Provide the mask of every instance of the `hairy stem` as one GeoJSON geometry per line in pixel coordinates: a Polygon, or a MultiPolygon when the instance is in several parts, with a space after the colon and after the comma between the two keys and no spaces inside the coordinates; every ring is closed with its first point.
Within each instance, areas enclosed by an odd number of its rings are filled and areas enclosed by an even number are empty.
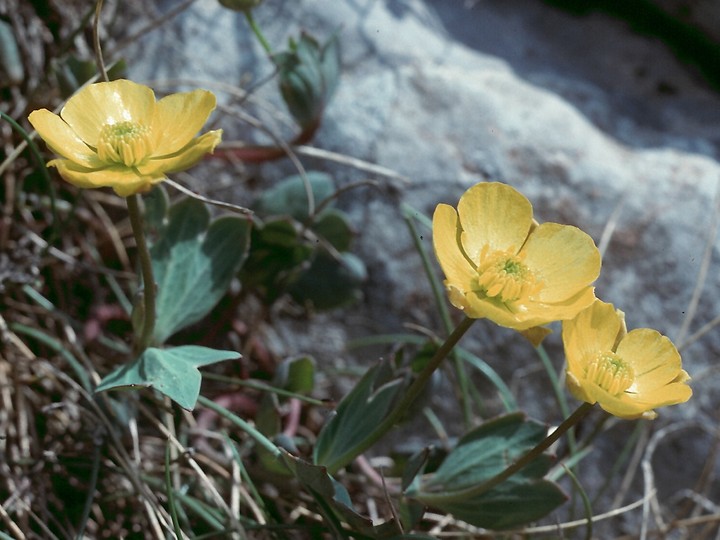
{"type": "Polygon", "coordinates": [[[156,288],[150,255],[144,232],[142,214],[140,208],[140,195],[135,194],[126,198],[130,220],[137,248],[143,281],[143,312],[142,329],[138,338],[136,329],[135,353],[139,353],[145,350],[152,343],[156,317],[156,288]]]}

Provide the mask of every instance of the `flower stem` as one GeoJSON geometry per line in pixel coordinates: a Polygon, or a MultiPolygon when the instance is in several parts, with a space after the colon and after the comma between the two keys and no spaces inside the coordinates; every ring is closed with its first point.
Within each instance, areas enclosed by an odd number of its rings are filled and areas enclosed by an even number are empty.
{"type": "Polygon", "coordinates": [[[472,497],[476,497],[485,493],[502,483],[534,461],[565,433],[584,418],[592,410],[593,404],[583,403],[549,435],[515,462],[500,473],[480,484],[460,490],[443,493],[434,493],[422,492],[414,497],[426,504],[444,504],[460,501],[465,501],[472,497]]]}
{"type": "Polygon", "coordinates": [[[154,279],[152,265],[149,251],[144,233],[142,214],[140,210],[140,195],[135,194],[126,198],[130,220],[138,252],[143,281],[143,314],[142,331],[138,339],[136,331],[135,353],[139,353],[145,350],[151,343],[154,331],[156,316],[156,287],[154,279]]]}
{"type": "Polygon", "coordinates": [[[257,24],[252,13],[252,10],[248,9],[244,11],[244,13],[247,21],[251,29],[265,51],[268,56],[272,57],[273,53],[270,45],[257,24]]]}
{"type": "Polygon", "coordinates": [[[326,466],[329,474],[333,474],[368,449],[392,428],[395,424],[407,411],[421,393],[435,371],[474,322],[475,319],[465,318],[438,349],[432,358],[410,386],[401,399],[394,408],[362,442],[334,460],[333,462],[320,464],[326,466]]]}
{"type": "MultiPolygon", "coordinates": [[[[422,243],[422,238],[415,225],[413,214],[418,212],[403,202],[402,212],[417,252],[421,258],[422,264],[432,290],[446,334],[450,334],[452,330],[452,325],[445,294],[427,253],[422,243]]],[[[456,351],[453,351],[453,362],[460,393],[460,400],[463,412],[463,418],[466,429],[470,428],[472,416],[472,405],[467,374],[464,363],[456,351]]]]}

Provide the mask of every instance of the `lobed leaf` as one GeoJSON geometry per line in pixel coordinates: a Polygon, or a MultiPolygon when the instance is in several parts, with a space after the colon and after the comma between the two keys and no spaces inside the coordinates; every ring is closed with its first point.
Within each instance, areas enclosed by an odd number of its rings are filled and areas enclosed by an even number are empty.
{"type": "Polygon", "coordinates": [[[156,309],[157,316],[154,335],[154,343],[163,343],[174,333],[198,321],[208,314],[226,292],[233,278],[246,258],[249,246],[250,222],[244,218],[235,216],[226,216],[217,219],[210,224],[210,215],[204,204],[194,199],[186,199],[172,206],[169,212],[169,221],[162,231],[159,239],[151,250],[154,274],[158,289],[156,309]]]}
{"type": "Polygon", "coordinates": [[[103,378],[95,390],[97,392],[123,388],[142,387],[153,388],[167,396],[187,410],[193,410],[199,395],[202,377],[198,368],[221,361],[241,358],[240,354],[233,351],[218,350],[197,346],[183,346],[168,349],[148,348],[134,361],[119,367],[103,378]]]}

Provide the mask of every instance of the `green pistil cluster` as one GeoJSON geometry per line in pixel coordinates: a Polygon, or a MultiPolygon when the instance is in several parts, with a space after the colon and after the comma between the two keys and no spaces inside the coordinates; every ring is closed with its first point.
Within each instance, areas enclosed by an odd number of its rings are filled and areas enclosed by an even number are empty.
{"type": "Polygon", "coordinates": [[[597,355],[595,359],[588,364],[586,372],[587,379],[595,383],[610,394],[616,396],[628,389],[633,383],[635,379],[635,375],[633,369],[620,357],[616,354],[611,352],[605,352],[597,355]]]}
{"type": "Polygon", "coordinates": [[[120,164],[131,167],[141,164],[151,152],[150,135],[150,129],[134,122],[128,121],[104,125],[100,134],[97,151],[100,159],[106,162],[120,164]]]}
{"type": "Polygon", "coordinates": [[[537,288],[537,283],[533,273],[522,261],[520,257],[503,252],[495,252],[486,257],[478,268],[478,276],[477,280],[478,286],[488,297],[495,298],[503,302],[514,302],[525,298],[534,293],[537,288]]]}

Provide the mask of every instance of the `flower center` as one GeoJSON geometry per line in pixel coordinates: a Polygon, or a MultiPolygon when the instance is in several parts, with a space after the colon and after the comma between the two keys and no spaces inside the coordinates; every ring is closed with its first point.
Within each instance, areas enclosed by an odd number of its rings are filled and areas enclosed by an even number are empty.
{"type": "Polygon", "coordinates": [[[617,396],[626,390],[633,384],[635,377],[633,369],[620,357],[614,353],[610,352],[606,352],[597,355],[593,361],[589,363],[586,369],[586,377],[612,395],[617,396]]]}
{"type": "Polygon", "coordinates": [[[478,267],[477,285],[488,297],[495,298],[503,302],[512,302],[534,296],[541,288],[541,284],[536,278],[534,274],[524,263],[522,254],[516,255],[508,251],[497,251],[488,254],[489,246],[484,246],[480,258],[481,262],[478,267]]]}
{"type": "Polygon", "coordinates": [[[134,122],[126,121],[113,124],[105,124],[101,131],[97,149],[99,158],[106,162],[118,163],[130,167],[140,164],[151,153],[150,136],[150,129],[134,122]]]}

